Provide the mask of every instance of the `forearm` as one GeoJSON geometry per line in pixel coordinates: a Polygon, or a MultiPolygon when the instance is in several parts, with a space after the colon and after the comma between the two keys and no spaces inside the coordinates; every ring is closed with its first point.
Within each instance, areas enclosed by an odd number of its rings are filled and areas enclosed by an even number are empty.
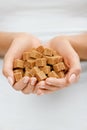
{"type": "Polygon", "coordinates": [[[18,35],[19,35],[19,33],[15,33],[5,32],[0,32],[0,56],[4,56],[11,44],[14,38],[18,35]]]}
{"type": "Polygon", "coordinates": [[[75,49],[79,56],[81,60],[87,60],[87,33],[83,34],[73,36],[75,35],[72,36],[69,36],[68,38],[73,48],[75,49]]]}
{"type": "MultiPolygon", "coordinates": [[[[22,32],[17,32],[19,33],[15,32],[0,32],[0,57],[3,57],[6,53],[8,50],[10,46],[13,42],[14,39],[20,38],[24,40],[25,38],[25,40],[29,38],[27,37],[31,37],[33,36],[32,35],[22,32]]],[[[32,39],[33,39],[34,38],[32,38],[32,39]]]]}
{"type": "Polygon", "coordinates": [[[69,45],[67,46],[66,42],[69,42],[74,49],[78,54],[81,60],[87,60],[87,33],[78,35],[67,36],[69,35],[62,36],[58,36],[54,38],[50,41],[48,45],[56,50],[57,48],[56,44],[57,45],[60,44],[58,45],[62,44],[60,45],[64,44],[63,45],[61,49],[63,49],[64,52],[64,47],[66,46],[69,50],[69,45]]]}

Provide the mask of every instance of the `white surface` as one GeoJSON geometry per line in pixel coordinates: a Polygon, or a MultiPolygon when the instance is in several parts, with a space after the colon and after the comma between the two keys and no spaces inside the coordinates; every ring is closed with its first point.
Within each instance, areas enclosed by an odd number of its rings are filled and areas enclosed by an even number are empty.
{"type": "Polygon", "coordinates": [[[0,60],[0,130],[87,130],[87,62],[82,62],[82,72],[81,77],[78,83],[70,87],[64,89],[55,93],[48,95],[41,96],[29,95],[24,95],[21,93],[14,90],[10,86],[7,81],[3,76],[1,73],[2,69],[2,60],[0,60]]]}
{"type": "MultiPolygon", "coordinates": [[[[34,95],[30,95],[26,96],[19,92],[17,92],[11,88],[7,81],[1,73],[2,67],[2,60],[0,60],[0,130],[87,130],[87,62],[81,62],[83,70],[81,76],[80,81],[76,84],[72,86],[52,94],[48,95],[41,96],[39,97],[34,95]]],[[[33,1],[27,0],[0,0],[0,30],[3,31],[26,31],[34,34],[40,38],[44,41],[48,40],[54,36],[61,34],[65,34],[78,33],[87,31],[87,0],[60,0],[62,1],[54,0],[43,0],[45,1],[37,0],[31,0],[33,1]]]]}
{"type": "Polygon", "coordinates": [[[72,33],[76,33],[83,32],[87,31],[87,0],[60,0],[62,1],[56,0],[7,0],[0,0],[0,30],[5,31],[24,31],[29,32],[36,35],[42,39],[43,41],[47,40],[52,37],[56,35],[61,34],[68,33],[68,34],[72,33]]]}

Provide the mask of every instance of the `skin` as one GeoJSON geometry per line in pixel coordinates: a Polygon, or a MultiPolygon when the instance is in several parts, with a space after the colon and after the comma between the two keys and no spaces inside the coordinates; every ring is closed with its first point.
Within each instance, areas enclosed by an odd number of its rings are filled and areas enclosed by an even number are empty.
{"type": "Polygon", "coordinates": [[[65,62],[69,67],[70,68],[68,73],[65,78],[59,79],[54,78],[50,78],[46,79],[45,83],[44,81],[40,82],[36,88],[36,92],[41,95],[48,93],[52,93],[51,92],[59,90],[68,86],[73,83],[77,82],[80,76],[81,68],[79,59],[80,60],[87,60],[87,33],[84,34],[71,36],[59,36],[54,38],[47,43],[46,42],[45,46],[53,49],[59,52],[64,58],[65,62]],[[70,78],[74,73],[76,77],[70,78]],[[41,87],[43,88],[40,88],[41,87]]]}
{"type": "Polygon", "coordinates": [[[40,46],[41,44],[40,40],[30,34],[24,33],[9,33],[1,32],[0,35],[0,56],[4,56],[5,54],[3,68],[3,72],[6,77],[11,85],[16,90],[21,91],[25,94],[36,93],[34,94],[41,95],[51,93],[55,91],[59,90],[68,86],[73,83],[77,82],[79,78],[81,70],[80,61],[80,59],[85,60],[87,60],[87,39],[87,35],[86,33],[84,34],[72,36],[59,36],[52,39],[47,43],[43,45],[46,47],[48,47],[53,49],[59,52],[63,57],[65,62],[69,67],[70,68],[68,73],[65,78],[60,79],[52,78],[48,78],[44,81],[37,83],[37,79],[34,77],[31,78],[27,77],[22,78],[20,81],[15,84],[14,83],[14,78],[12,68],[13,70],[13,63],[14,59],[18,58],[20,59],[24,51],[26,51],[34,47],[40,46]]]}
{"type": "Polygon", "coordinates": [[[20,91],[21,91],[26,94],[28,94],[32,92],[32,88],[34,88],[34,86],[37,80],[35,77],[31,78],[27,77],[27,76],[23,78],[17,83],[14,84],[15,80],[14,82],[13,67],[13,63],[14,59],[19,58],[17,59],[21,59],[23,52],[28,50],[32,48],[40,46],[40,40],[39,40],[35,37],[29,34],[23,33],[1,33],[0,36],[0,47],[2,51],[0,51],[1,53],[0,55],[3,56],[5,55],[4,60],[3,69],[3,73],[6,77],[11,86],[13,86],[14,89],[20,91]],[[4,47],[5,45],[5,49],[4,47]]]}

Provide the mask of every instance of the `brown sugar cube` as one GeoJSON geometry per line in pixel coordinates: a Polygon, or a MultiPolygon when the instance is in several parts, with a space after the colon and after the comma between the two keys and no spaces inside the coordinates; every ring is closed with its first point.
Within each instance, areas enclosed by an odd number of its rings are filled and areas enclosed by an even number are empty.
{"type": "Polygon", "coordinates": [[[37,73],[41,70],[37,67],[35,67],[29,70],[30,71],[25,71],[25,75],[29,76],[30,77],[34,77],[36,73],[37,73]]]}
{"type": "Polygon", "coordinates": [[[52,52],[52,56],[57,56],[58,54],[54,49],[52,52]]]}
{"type": "Polygon", "coordinates": [[[33,68],[35,65],[35,60],[27,60],[29,61],[25,61],[24,65],[25,69],[26,67],[31,68],[33,68]]]}
{"type": "Polygon", "coordinates": [[[18,82],[21,78],[22,80],[22,76],[23,77],[21,72],[16,72],[15,74],[14,72],[14,77],[16,82],[18,82]]]}
{"type": "Polygon", "coordinates": [[[47,57],[47,64],[52,65],[56,64],[62,61],[63,61],[63,60],[62,56],[54,56],[52,57],[47,57]]]}
{"type": "Polygon", "coordinates": [[[24,76],[33,77],[33,74],[29,71],[25,71],[25,72],[24,76]]]}
{"type": "Polygon", "coordinates": [[[62,71],[61,71],[57,73],[60,78],[64,78],[65,76],[64,72],[62,71]]]}
{"type": "Polygon", "coordinates": [[[38,67],[42,66],[46,66],[46,60],[47,62],[46,58],[40,58],[36,60],[36,66],[40,66],[38,67]]]}
{"type": "Polygon", "coordinates": [[[65,64],[65,68],[64,73],[67,73],[69,69],[65,64]]]}
{"type": "Polygon", "coordinates": [[[27,67],[26,66],[24,76],[27,76],[32,77],[32,74],[31,76],[30,71],[31,69],[27,67]]]}
{"type": "Polygon", "coordinates": [[[41,70],[46,74],[47,74],[51,71],[51,67],[49,66],[43,66],[45,67],[41,67],[40,70],[41,70]]]}
{"type": "Polygon", "coordinates": [[[30,52],[24,52],[23,54],[23,58],[24,62],[25,60],[29,60],[30,56],[30,52]]]}
{"type": "Polygon", "coordinates": [[[25,71],[24,77],[25,76],[34,77],[34,73],[32,69],[29,71],[25,71]]]}
{"type": "Polygon", "coordinates": [[[38,81],[41,81],[46,79],[47,77],[43,71],[39,71],[39,72],[35,74],[36,77],[38,81]]]}
{"type": "Polygon", "coordinates": [[[54,56],[57,57],[57,63],[62,62],[63,62],[63,57],[58,55],[59,56],[54,56]]]}
{"type": "Polygon", "coordinates": [[[42,46],[40,46],[37,48],[36,49],[38,52],[43,53],[44,51],[44,47],[42,46]]]}
{"type": "Polygon", "coordinates": [[[48,75],[48,77],[52,77],[59,78],[59,76],[54,72],[56,71],[51,71],[48,75]]]}
{"type": "Polygon", "coordinates": [[[40,72],[40,69],[39,68],[35,66],[33,69],[36,74],[39,70],[40,72]]]}
{"type": "Polygon", "coordinates": [[[63,62],[59,62],[58,64],[53,65],[53,68],[55,72],[59,72],[60,71],[65,70],[65,68],[66,68],[64,63],[63,62]]]}
{"type": "Polygon", "coordinates": [[[15,60],[14,61],[13,66],[14,70],[16,68],[24,68],[24,61],[22,60],[17,59],[15,60]]]}
{"type": "Polygon", "coordinates": [[[52,56],[52,50],[48,48],[45,48],[43,54],[46,56],[52,56]]]}
{"type": "Polygon", "coordinates": [[[34,67],[33,69],[32,67],[32,71],[35,77],[36,73],[40,72],[40,69],[38,67],[34,67]]]}
{"type": "Polygon", "coordinates": [[[25,67],[25,71],[30,71],[31,69],[29,67],[25,67]]]}
{"type": "Polygon", "coordinates": [[[29,51],[36,50],[36,48],[35,48],[33,48],[29,51]]]}
{"type": "Polygon", "coordinates": [[[35,76],[35,72],[33,68],[29,71],[29,73],[30,77],[34,77],[35,76]]]}
{"type": "Polygon", "coordinates": [[[32,50],[30,53],[30,57],[35,59],[43,57],[41,56],[43,55],[39,52],[35,50],[32,50]]]}
{"type": "Polygon", "coordinates": [[[23,69],[16,69],[12,71],[15,73],[20,72],[22,73],[22,77],[24,73],[23,69]]]}

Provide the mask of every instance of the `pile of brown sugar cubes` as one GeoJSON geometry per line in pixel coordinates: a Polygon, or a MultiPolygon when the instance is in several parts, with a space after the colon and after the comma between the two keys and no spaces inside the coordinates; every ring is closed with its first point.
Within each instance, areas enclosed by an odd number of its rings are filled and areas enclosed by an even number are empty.
{"type": "Polygon", "coordinates": [[[66,74],[68,71],[68,67],[65,65],[63,57],[61,56],[55,51],[49,48],[45,48],[42,46],[37,47],[39,48],[34,48],[27,52],[25,52],[24,51],[23,56],[21,60],[19,59],[15,59],[14,61],[13,68],[15,81],[17,82],[25,76],[34,77],[36,77],[38,82],[44,80],[49,77],[62,78],[64,78],[66,74]]]}

